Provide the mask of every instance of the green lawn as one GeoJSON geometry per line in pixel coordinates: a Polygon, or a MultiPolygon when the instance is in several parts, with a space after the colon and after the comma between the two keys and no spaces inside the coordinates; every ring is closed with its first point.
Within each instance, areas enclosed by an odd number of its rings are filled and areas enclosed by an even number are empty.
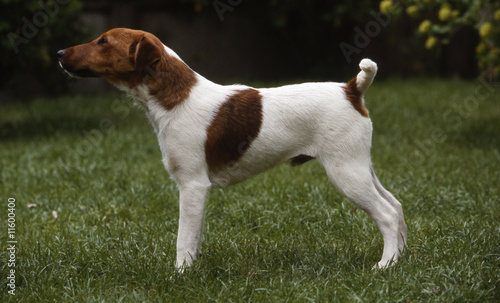
{"type": "Polygon", "coordinates": [[[108,95],[92,98],[75,97],[43,98],[26,103],[0,103],[0,240],[1,302],[164,302],[168,301],[201,302],[213,301],[234,302],[250,301],[257,302],[499,302],[500,296],[500,87],[492,93],[478,81],[391,80],[375,82],[367,94],[367,107],[374,122],[373,161],[380,180],[403,203],[408,227],[408,248],[397,265],[384,271],[371,269],[382,254],[382,238],[372,220],[337,192],[329,182],[321,166],[314,161],[296,168],[281,165],[244,183],[222,190],[213,190],[208,203],[202,256],[193,268],[180,275],[174,269],[178,204],[176,187],[163,167],[155,136],[144,114],[122,95],[108,95]],[[9,197],[15,199],[17,253],[15,262],[16,296],[9,296],[6,282],[9,269],[7,207],[9,197]]]}

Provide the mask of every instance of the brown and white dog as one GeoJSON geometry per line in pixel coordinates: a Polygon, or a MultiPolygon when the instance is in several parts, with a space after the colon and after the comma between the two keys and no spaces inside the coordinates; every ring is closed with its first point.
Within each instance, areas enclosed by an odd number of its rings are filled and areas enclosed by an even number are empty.
{"type": "Polygon", "coordinates": [[[105,33],[92,42],[58,51],[60,66],[73,77],[102,77],[130,95],[144,108],[156,131],[165,167],[178,185],[180,192],[180,212],[176,266],[181,269],[192,264],[193,260],[199,255],[206,199],[211,187],[223,187],[240,182],[289,159],[293,166],[316,158],[324,167],[331,182],[356,205],[368,213],[378,226],[383,236],[384,244],[383,254],[378,266],[382,268],[396,261],[406,242],[406,228],[402,207],[396,198],[381,185],[372,168],[370,156],[372,124],[363,102],[363,94],[371,84],[378,66],[369,59],[361,60],[359,74],[347,83],[307,83],[271,88],[258,89],[240,85],[223,86],[210,81],[190,69],[176,54],[153,35],[147,32],[122,28],[116,28],[105,33]]]}

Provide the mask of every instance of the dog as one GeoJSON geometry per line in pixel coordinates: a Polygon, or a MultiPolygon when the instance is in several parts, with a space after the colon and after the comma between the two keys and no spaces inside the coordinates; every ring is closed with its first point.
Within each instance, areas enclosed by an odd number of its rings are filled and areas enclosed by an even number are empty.
{"type": "Polygon", "coordinates": [[[74,77],[101,77],[129,95],[145,110],[157,134],[164,166],[178,185],[180,196],[176,267],[181,271],[190,266],[200,253],[205,206],[209,190],[213,187],[225,187],[242,181],[285,161],[297,166],[315,158],[325,169],[329,179],[339,191],[370,216],[376,223],[383,236],[384,245],[381,260],[374,267],[384,268],[396,262],[406,243],[407,236],[402,206],[398,200],[382,186],[372,168],[370,155],[372,132],[372,123],[362,97],[376,75],[377,65],[369,59],[363,59],[359,65],[361,71],[347,83],[307,83],[260,89],[242,85],[220,85],[210,81],[195,72],[172,50],[151,33],[123,28],[116,28],[106,32],[92,42],[58,51],[59,62],[64,71],[74,77]]]}

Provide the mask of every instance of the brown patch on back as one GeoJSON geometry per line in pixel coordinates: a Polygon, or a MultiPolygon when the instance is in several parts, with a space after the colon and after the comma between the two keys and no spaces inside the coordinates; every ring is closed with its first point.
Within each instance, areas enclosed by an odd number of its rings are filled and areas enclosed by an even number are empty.
{"type": "Polygon", "coordinates": [[[368,111],[364,105],[362,99],[362,95],[360,91],[358,89],[356,84],[357,76],[356,76],[352,79],[345,85],[343,87],[347,100],[349,100],[353,106],[355,110],[359,112],[361,115],[365,117],[369,117],[369,115],[368,111]]]}
{"type": "Polygon", "coordinates": [[[226,100],[220,107],[216,115],[207,129],[207,139],[205,143],[205,154],[207,165],[210,170],[217,170],[226,166],[230,166],[239,160],[259,133],[262,125],[262,97],[257,90],[249,88],[238,92],[226,100]]]}
{"type": "Polygon", "coordinates": [[[290,159],[290,165],[293,166],[298,166],[303,164],[311,160],[315,159],[315,157],[310,156],[301,154],[301,155],[295,157],[290,159]]]}

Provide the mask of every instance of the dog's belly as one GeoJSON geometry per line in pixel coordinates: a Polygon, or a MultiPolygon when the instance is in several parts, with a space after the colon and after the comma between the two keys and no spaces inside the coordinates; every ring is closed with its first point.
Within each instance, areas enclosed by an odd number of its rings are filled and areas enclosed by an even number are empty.
{"type": "Polygon", "coordinates": [[[252,157],[254,155],[247,155],[247,156],[235,163],[217,171],[209,171],[209,178],[212,186],[218,188],[225,187],[242,182],[249,178],[265,171],[289,159],[285,156],[281,155],[277,155],[268,158],[252,157]]]}
{"type": "Polygon", "coordinates": [[[316,141],[316,129],[313,122],[307,127],[303,128],[298,136],[299,130],[292,128],[282,128],[279,132],[269,127],[264,118],[264,125],[260,135],[251,143],[251,145],[237,161],[231,162],[221,169],[215,170],[209,172],[209,179],[214,187],[224,187],[241,182],[253,176],[263,172],[290,159],[300,155],[305,155],[313,157],[317,156],[318,145],[316,141]]]}

